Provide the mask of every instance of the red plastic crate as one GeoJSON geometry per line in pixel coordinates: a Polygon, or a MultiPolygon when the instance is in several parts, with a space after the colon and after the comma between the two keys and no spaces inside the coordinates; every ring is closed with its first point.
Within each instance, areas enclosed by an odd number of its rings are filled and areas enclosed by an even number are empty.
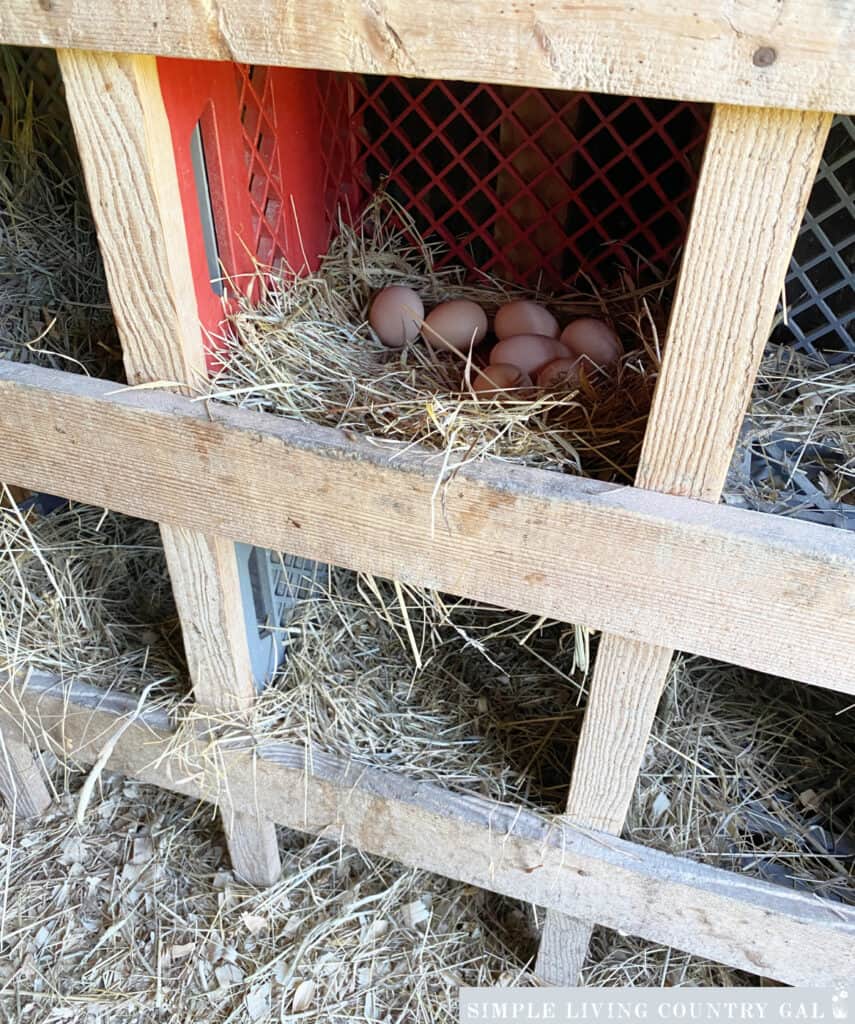
{"type": "Polygon", "coordinates": [[[217,333],[234,288],[249,288],[254,265],[314,267],[329,244],[340,214],[352,218],[377,188],[383,186],[407,208],[423,237],[440,239],[448,249],[442,261],[462,264],[474,274],[487,271],[518,283],[555,290],[584,274],[597,285],[609,284],[623,268],[636,275],[668,273],[683,243],[708,122],[705,105],[487,85],[163,59],[158,62],[163,96],[170,123],[202,324],[217,333]],[[205,243],[205,206],[217,237],[217,258],[230,281],[222,297],[213,286],[205,243]],[[193,167],[192,137],[199,125],[210,199],[199,203],[199,171],[193,167]]]}
{"type": "Polygon", "coordinates": [[[358,100],[354,113],[354,131],[360,141],[356,176],[367,191],[381,182],[407,207],[422,234],[439,236],[448,248],[446,260],[524,284],[557,288],[584,273],[601,286],[613,278],[620,266],[632,269],[640,262],[665,273],[683,242],[708,123],[708,109],[703,105],[453,82],[358,77],[356,81],[358,100]]]}

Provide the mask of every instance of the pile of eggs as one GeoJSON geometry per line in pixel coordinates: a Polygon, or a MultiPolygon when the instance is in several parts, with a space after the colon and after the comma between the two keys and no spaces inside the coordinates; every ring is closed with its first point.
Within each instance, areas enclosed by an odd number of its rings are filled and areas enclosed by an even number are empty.
{"type": "MultiPolygon", "coordinates": [[[[486,365],[475,369],[472,390],[486,397],[497,397],[503,392],[535,387],[551,390],[574,387],[578,382],[580,368],[585,361],[590,368],[605,369],[617,362],[623,350],[617,335],[605,321],[592,318],[575,319],[561,330],[557,319],[542,305],[530,300],[516,300],[499,307],[492,326],[495,337],[486,365]]],[[[427,344],[435,350],[452,350],[464,355],[481,344],[488,334],[488,318],[483,309],[473,301],[461,299],[442,302],[425,316],[424,304],[417,292],[405,286],[390,286],[376,293],[370,308],[369,322],[380,341],[389,348],[402,348],[422,335],[427,344]]]]}

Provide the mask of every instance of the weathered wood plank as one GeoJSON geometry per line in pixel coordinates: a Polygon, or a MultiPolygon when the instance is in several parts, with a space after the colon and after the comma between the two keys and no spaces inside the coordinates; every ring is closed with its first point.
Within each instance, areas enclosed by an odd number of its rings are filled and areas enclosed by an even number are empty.
{"type": "Polygon", "coordinates": [[[128,382],[141,383],[156,380],[185,383],[206,375],[204,356],[168,121],[160,92],[155,59],[118,54],[59,51],[58,57],[107,277],[112,307],[121,339],[128,382]]]}
{"type": "MultiPolygon", "coordinates": [[[[831,122],[831,115],[717,106],[713,116],[669,328],[664,361],[648,423],[636,486],[713,501],[719,499],[770,329],[790,257],[831,122]]],[[[616,636],[604,636],[600,646],[570,788],[568,814],[572,822],[618,833],[625,819],[671,657],[663,635],[651,648],[616,636]]],[[[550,983],[574,983],[585,958],[590,930],[549,915],[546,922],[536,970],[550,983]]],[[[764,628],[736,618],[730,624],[749,641],[764,628]]]]}
{"type": "MultiPolygon", "coordinates": [[[[40,766],[23,729],[20,719],[7,714],[0,710],[0,795],[17,820],[40,816],[49,806],[52,799],[40,766]]],[[[15,704],[8,695],[4,698],[10,703],[15,704]]]]}
{"type": "MultiPolygon", "coordinates": [[[[760,881],[702,865],[476,796],[455,794],[440,787],[369,768],[314,750],[309,761],[303,748],[279,743],[253,747],[248,739],[206,737],[197,756],[185,740],[178,744],[163,712],[145,713],[120,738],[108,763],[109,768],[191,797],[219,801],[225,817],[233,807],[257,807],[272,820],[297,830],[323,835],[379,855],[560,911],[584,912],[615,928],[791,984],[820,985],[852,983],[855,972],[855,910],[760,881]]],[[[61,753],[75,763],[90,764],[136,704],[136,698],[109,694],[81,684],[62,686],[50,677],[35,675],[15,693],[34,726],[45,730],[61,753]]]]}
{"type": "Polygon", "coordinates": [[[715,102],[847,112],[855,109],[855,20],[848,0],[756,0],[738,5],[720,0],[694,0],[690,5],[673,0],[614,0],[581,4],[557,0],[504,4],[475,0],[463,7],[454,0],[435,0],[428,6],[395,0],[378,3],[260,0],[249,19],[241,0],[220,0],[215,4],[170,0],[144,0],[132,5],[118,5],[107,0],[77,0],[73,3],[38,0],[6,0],[0,11],[0,42],[141,53],[434,78],[446,78],[715,102]]]}
{"type": "Polygon", "coordinates": [[[461,468],[447,485],[440,508],[431,515],[438,460],[425,453],[390,453],[331,429],[304,425],[271,415],[193,401],[168,392],[117,390],[116,385],[56,371],[0,362],[0,474],[21,483],[124,512],[478,599],[728,660],[851,693],[855,691],[855,536],[828,527],[543,471],[483,464],[461,468]]]}
{"type": "Polygon", "coordinates": [[[664,359],[648,423],[636,486],[714,501],[719,499],[769,335],[796,238],[832,120],[832,114],[717,107],[713,114],[668,331],[664,359]]]}
{"type": "MultiPolygon", "coordinates": [[[[205,375],[205,360],[169,126],[160,91],[155,58],[61,50],[59,60],[105,266],[111,300],[120,335],[128,381],[135,383],[157,380],[186,384],[205,375]]],[[[197,701],[231,710],[249,707],[255,697],[241,598],[237,561],[233,543],[218,536],[164,526],[161,531],[197,701]]],[[[271,823],[242,821],[232,832],[230,845],[238,870],[248,879],[266,885],[276,878],[269,855],[255,863],[250,851],[275,848],[275,833],[271,823]],[[247,828],[265,836],[249,835],[241,842],[238,833],[247,828]]],[[[119,456],[113,466],[114,473],[123,463],[119,456]]]]}

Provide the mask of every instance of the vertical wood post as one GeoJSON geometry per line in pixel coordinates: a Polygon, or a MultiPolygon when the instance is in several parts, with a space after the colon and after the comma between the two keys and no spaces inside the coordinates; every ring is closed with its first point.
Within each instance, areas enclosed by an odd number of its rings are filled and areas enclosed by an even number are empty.
{"type": "MultiPolygon", "coordinates": [[[[636,483],[639,487],[718,502],[783,285],[786,270],[831,122],[831,114],[719,106],[715,107],[669,327],[663,366],[650,413],[636,483]]],[[[623,827],[673,651],[605,634],[601,640],[571,781],[567,815],[579,826],[618,834],[623,827]]],[[[589,945],[591,924],[548,912],[536,966],[537,974],[549,984],[575,984],[589,945]]]]}
{"type": "MultiPolygon", "coordinates": [[[[130,384],[161,380],[180,386],[205,375],[205,360],[169,127],[153,57],[62,50],[57,53],[92,207],[130,384]]],[[[176,602],[196,701],[213,710],[242,711],[251,707],[255,694],[242,607],[236,555],[232,541],[187,530],[160,526],[176,602]]],[[[247,808],[231,814],[225,826],[235,872],[256,885],[272,884],[279,875],[280,865],[274,825],[247,808]]]]}

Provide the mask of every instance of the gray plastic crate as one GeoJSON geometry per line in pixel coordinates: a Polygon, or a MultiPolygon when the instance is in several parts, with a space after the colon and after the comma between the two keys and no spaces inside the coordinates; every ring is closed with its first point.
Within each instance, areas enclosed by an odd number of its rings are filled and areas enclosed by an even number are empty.
{"type": "Polygon", "coordinates": [[[855,119],[840,114],[834,119],[803,222],[797,238],[785,288],[787,303],[786,322],[779,325],[773,335],[774,340],[781,342],[791,341],[796,348],[813,356],[836,362],[855,356],[855,204],[855,119]]]}
{"type": "Polygon", "coordinates": [[[839,454],[819,444],[802,445],[780,434],[760,440],[752,437],[752,425],[749,419],[743,429],[743,436],[730,467],[724,497],[725,503],[738,507],[795,517],[842,529],[855,530],[855,506],[830,500],[818,485],[822,464],[832,462],[840,458],[839,454]]]}
{"type": "Polygon", "coordinates": [[[299,601],[308,599],[319,591],[326,567],[310,560],[243,544],[236,544],[242,599],[253,672],[257,688],[262,689],[270,680],[285,658],[287,651],[287,626],[299,601]]]}

